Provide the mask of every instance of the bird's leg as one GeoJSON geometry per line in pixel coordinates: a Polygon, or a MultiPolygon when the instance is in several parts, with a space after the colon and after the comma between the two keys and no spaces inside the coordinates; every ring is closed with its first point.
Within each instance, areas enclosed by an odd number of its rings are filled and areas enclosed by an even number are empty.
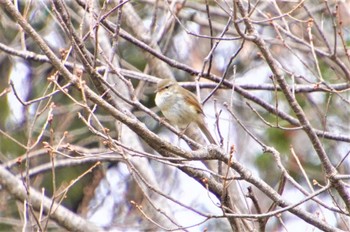
{"type": "Polygon", "coordinates": [[[180,139],[184,137],[185,133],[188,128],[190,124],[188,124],[184,129],[180,128],[179,129],[178,138],[180,142],[180,139]]]}

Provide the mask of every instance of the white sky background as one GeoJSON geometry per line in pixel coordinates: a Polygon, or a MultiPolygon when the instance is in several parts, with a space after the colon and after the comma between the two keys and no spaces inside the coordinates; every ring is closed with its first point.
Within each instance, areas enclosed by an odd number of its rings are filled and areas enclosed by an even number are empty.
{"type": "MultiPolygon", "coordinates": [[[[28,92],[28,82],[30,81],[28,75],[30,70],[29,69],[26,64],[22,62],[21,59],[14,59],[13,61],[14,65],[10,73],[10,80],[12,80],[18,96],[20,97],[22,101],[27,98],[28,92]]],[[[12,90],[7,96],[7,99],[9,103],[11,115],[9,124],[13,124],[11,123],[19,124],[24,119],[23,110],[24,108],[22,104],[16,97],[13,92],[12,90]]]]}

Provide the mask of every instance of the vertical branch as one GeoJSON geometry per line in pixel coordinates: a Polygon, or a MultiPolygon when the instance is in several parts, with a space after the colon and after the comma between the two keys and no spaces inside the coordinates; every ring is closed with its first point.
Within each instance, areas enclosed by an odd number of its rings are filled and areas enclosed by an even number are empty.
{"type": "MultiPolygon", "coordinates": [[[[214,45],[213,37],[213,33],[212,20],[210,14],[210,8],[208,0],[206,0],[206,5],[205,3],[207,16],[208,20],[208,23],[210,35],[210,48],[212,49],[214,45]]],[[[207,73],[208,76],[210,74],[212,65],[213,57],[213,53],[210,53],[208,64],[207,73]]]]}

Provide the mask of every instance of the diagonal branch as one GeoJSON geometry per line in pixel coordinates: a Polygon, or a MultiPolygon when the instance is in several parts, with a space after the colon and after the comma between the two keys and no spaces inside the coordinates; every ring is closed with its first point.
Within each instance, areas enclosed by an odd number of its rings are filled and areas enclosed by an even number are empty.
{"type": "Polygon", "coordinates": [[[28,193],[22,182],[11,173],[7,170],[4,167],[0,166],[0,182],[2,187],[3,187],[19,200],[24,201],[28,199],[28,194],[30,198],[30,203],[34,209],[38,210],[42,207],[45,213],[50,213],[50,218],[69,231],[82,231],[80,232],[89,231],[93,232],[96,231],[102,231],[102,229],[80,217],[70,211],[62,206],[54,202],[53,207],[52,206],[52,201],[34,189],[30,188],[28,193]],[[51,212],[51,206],[53,210],[51,212]]]}
{"type": "Polygon", "coordinates": [[[308,136],[321,162],[327,178],[328,178],[332,185],[337,191],[344,202],[346,206],[348,211],[350,211],[350,196],[344,184],[342,184],[340,180],[335,179],[335,177],[338,173],[336,169],[332,164],[326,153],[320,140],[312,127],[303,110],[293,95],[285,79],[281,69],[269,50],[265,42],[259,35],[257,31],[247,16],[247,13],[244,8],[240,1],[236,0],[235,5],[238,9],[242,16],[244,22],[249,34],[248,40],[252,40],[260,50],[270,68],[274,75],[279,85],[291,108],[294,112],[305,132],[308,136]]]}

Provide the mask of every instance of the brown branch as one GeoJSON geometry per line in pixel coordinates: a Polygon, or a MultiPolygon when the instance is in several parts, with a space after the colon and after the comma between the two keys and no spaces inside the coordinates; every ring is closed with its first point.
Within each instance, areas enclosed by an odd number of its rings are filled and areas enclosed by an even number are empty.
{"type": "MultiPolygon", "coordinates": [[[[54,202],[53,205],[53,210],[49,215],[53,220],[66,229],[70,231],[82,231],[80,232],[89,231],[93,232],[98,231],[104,231],[100,228],[99,228],[91,223],[73,213],[62,206],[54,202]]],[[[22,181],[13,176],[10,172],[5,169],[4,167],[0,166],[0,183],[6,190],[10,192],[12,196],[23,202],[23,201],[28,200],[27,189],[23,185],[22,181]]],[[[44,213],[48,213],[50,210],[52,201],[48,198],[44,196],[33,188],[28,187],[30,200],[29,202],[34,209],[39,211],[42,206],[44,213]]]]}
{"type": "Polygon", "coordinates": [[[256,45],[260,50],[270,68],[274,75],[279,85],[291,108],[296,115],[303,129],[308,136],[321,162],[325,172],[326,176],[330,181],[341,197],[346,205],[348,212],[350,211],[350,196],[348,192],[346,187],[338,180],[334,178],[338,173],[337,171],[330,161],[324,149],[322,144],[307,118],[303,110],[292,94],[288,85],[281,70],[275,60],[267,46],[265,42],[259,35],[248,18],[246,18],[247,13],[246,13],[244,8],[239,1],[234,1],[243,17],[244,21],[249,33],[254,39],[247,38],[256,44],[256,45]]]}
{"type": "MultiPolygon", "coordinates": [[[[247,181],[251,183],[261,190],[269,197],[281,206],[289,207],[291,208],[286,209],[306,221],[326,231],[336,231],[337,229],[320,220],[315,216],[301,209],[294,207],[298,206],[291,205],[284,199],[273,189],[262,180],[252,175],[251,172],[238,162],[234,160],[230,162],[223,152],[214,146],[210,146],[206,149],[204,149],[194,152],[187,152],[174,146],[170,143],[166,142],[151,132],[133,116],[119,110],[115,108],[86,86],[81,86],[78,79],[68,71],[43,40],[19,14],[10,1],[0,0],[0,2],[4,4],[7,10],[18,22],[29,36],[30,35],[47,56],[55,67],[63,76],[77,88],[82,88],[87,98],[105,110],[116,119],[123,123],[135,132],[148,144],[154,149],[164,156],[169,157],[173,157],[177,155],[186,158],[192,158],[192,157],[217,159],[229,164],[236,171],[247,181]]],[[[222,194],[223,190],[221,185],[216,182],[213,178],[208,178],[205,172],[200,172],[188,167],[183,167],[182,170],[203,185],[208,185],[208,188],[219,198],[222,194]],[[206,179],[206,183],[203,183],[202,179],[206,179]]]]}

